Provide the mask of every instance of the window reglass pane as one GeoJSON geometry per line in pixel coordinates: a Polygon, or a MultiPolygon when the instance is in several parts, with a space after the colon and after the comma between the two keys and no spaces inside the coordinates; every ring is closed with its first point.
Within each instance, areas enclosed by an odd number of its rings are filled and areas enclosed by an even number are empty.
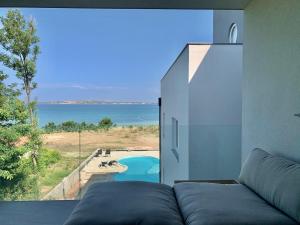
{"type": "Polygon", "coordinates": [[[233,23],[230,28],[229,35],[229,42],[232,43],[237,43],[238,35],[238,31],[237,24],[233,23]]]}
{"type": "MultiPolygon", "coordinates": [[[[160,81],[166,71],[186,43],[195,41],[212,42],[212,12],[192,10],[118,10],[74,9],[33,9],[27,8],[17,9],[1,8],[0,13],[0,53],[3,54],[0,60],[0,200],[49,200],[78,199],[83,195],[90,184],[97,182],[131,180],[140,180],[154,182],[159,182],[160,163],[159,140],[159,108],[156,101],[160,95],[160,81]]],[[[178,149],[178,121],[174,123],[174,147],[178,149]]],[[[170,117],[163,119],[165,136],[169,130],[170,117]]]]}
{"type": "Polygon", "coordinates": [[[179,136],[178,120],[176,118],[172,118],[172,147],[173,149],[177,149],[179,145],[179,138],[178,134],[179,136]]]}

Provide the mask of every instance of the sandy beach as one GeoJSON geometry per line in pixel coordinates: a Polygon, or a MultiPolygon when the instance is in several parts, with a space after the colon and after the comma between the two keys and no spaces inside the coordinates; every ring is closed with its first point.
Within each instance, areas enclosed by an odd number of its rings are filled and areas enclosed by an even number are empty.
{"type": "Polygon", "coordinates": [[[75,132],[68,132],[45,134],[43,136],[43,140],[44,146],[53,149],[57,150],[65,156],[78,157],[79,153],[79,143],[81,143],[80,149],[82,156],[87,156],[93,152],[97,148],[125,150],[159,150],[158,126],[152,126],[150,127],[131,127],[133,128],[125,127],[115,127],[107,131],[84,131],[80,134],[75,132]]]}

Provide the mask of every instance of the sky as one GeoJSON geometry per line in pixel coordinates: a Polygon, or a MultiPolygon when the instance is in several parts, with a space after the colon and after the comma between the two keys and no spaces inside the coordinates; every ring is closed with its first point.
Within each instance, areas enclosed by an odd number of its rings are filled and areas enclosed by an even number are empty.
{"type": "MultiPolygon", "coordinates": [[[[160,80],[188,42],[212,43],[212,11],[196,10],[133,10],[85,9],[22,9],[21,11],[27,19],[31,16],[37,21],[37,33],[40,38],[41,53],[38,58],[36,80],[38,87],[33,93],[33,97],[38,101],[89,100],[133,101],[156,102],[160,94],[160,80]]],[[[14,75],[10,70],[8,82],[16,82],[14,75]]],[[[4,15],[8,9],[0,9],[0,15],[4,15]]]]}

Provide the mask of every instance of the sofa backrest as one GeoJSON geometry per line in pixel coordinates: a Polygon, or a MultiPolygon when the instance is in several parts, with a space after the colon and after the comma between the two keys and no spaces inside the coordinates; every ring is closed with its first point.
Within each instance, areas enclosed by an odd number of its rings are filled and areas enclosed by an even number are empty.
{"type": "Polygon", "coordinates": [[[260,149],[254,149],[250,154],[248,158],[245,162],[242,168],[239,179],[240,183],[245,185],[251,189],[273,206],[279,209],[300,223],[300,164],[297,163],[278,156],[274,156],[260,149]]]}

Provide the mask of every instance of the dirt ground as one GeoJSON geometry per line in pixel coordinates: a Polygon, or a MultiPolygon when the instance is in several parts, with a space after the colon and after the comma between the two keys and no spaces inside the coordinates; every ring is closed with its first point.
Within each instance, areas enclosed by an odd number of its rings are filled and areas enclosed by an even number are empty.
{"type": "Polygon", "coordinates": [[[61,133],[43,134],[43,140],[44,146],[53,149],[58,150],[63,156],[70,157],[78,157],[80,151],[82,157],[88,156],[90,154],[98,148],[112,149],[143,150],[158,150],[159,148],[158,127],[151,126],[153,127],[115,127],[107,131],[85,131],[80,134],[78,133],[66,133],[68,132],[61,133]],[[79,150],[81,145],[81,151],[79,150]]]}

